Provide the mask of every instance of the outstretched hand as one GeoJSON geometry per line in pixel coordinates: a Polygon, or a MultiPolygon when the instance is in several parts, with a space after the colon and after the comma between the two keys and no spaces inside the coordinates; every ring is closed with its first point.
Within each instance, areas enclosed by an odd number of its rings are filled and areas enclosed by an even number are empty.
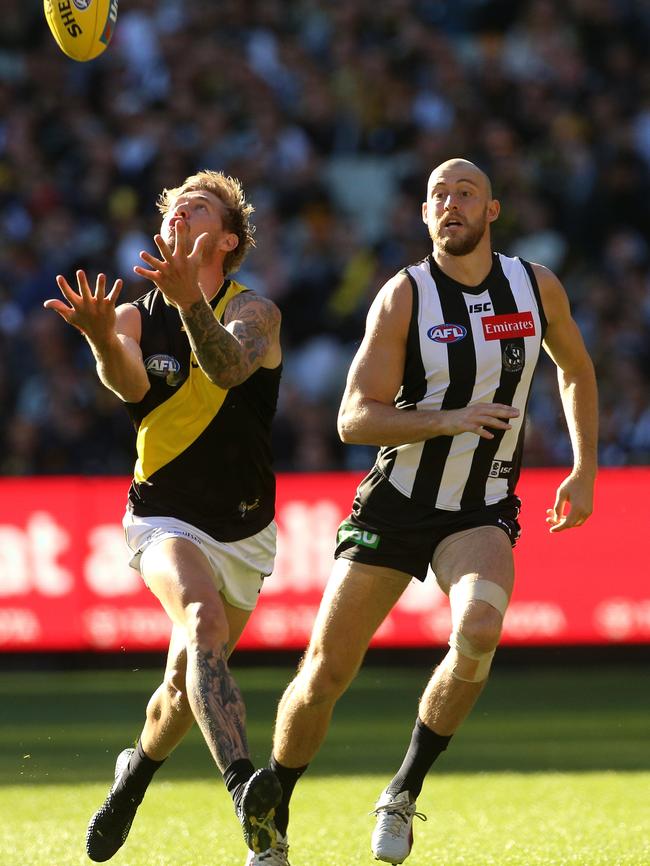
{"type": "Polygon", "coordinates": [[[153,238],[162,258],[158,259],[146,251],[141,251],[140,257],[150,267],[135,266],[134,270],[136,274],[153,282],[170,302],[181,308],[191,305],[203,297],[199,286],[198,277],[204,247],[209,235],[205,232],[196,238],[191,250],[189,244],[188,230],[183,220],[178,220],[173,224],[174,240],[173,249],[159,233],[153,238]]]}
{"type": "Polygon", "coordinates": [[[593,479],[575,475],[571,473],[560,485],[557,490],[554,506],[546,511],[547,515],[546,522],[549,526],[549,532],[554,533],[582,525],[589,517],[593,510],[593,490],[594,484],[593,479]]]}
{"type": "Polygon", "coordinates": [[[58,313],[64,320],[78,329],[93,343],[101,344],[115,333],[115,306],[124,282],[120,279],[115,280],[110,292],[106,295],[106,276],[101,273],[97,276],[94,295],[89,285],[86,273],[82,270],[76,270],[78,294],[61,274],[56,277],[56,282],[69,305],[58,299],[47,299],[43,305],[46,309],[51,309],[58,313]]]}

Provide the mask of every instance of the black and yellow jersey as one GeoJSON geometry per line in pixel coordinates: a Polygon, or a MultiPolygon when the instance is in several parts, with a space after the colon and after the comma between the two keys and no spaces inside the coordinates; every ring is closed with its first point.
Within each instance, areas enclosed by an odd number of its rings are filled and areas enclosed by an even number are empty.
{"type": "MultiPolygon", "coordinates": [[[[176,307],[167,303],[159,290],[155,289],[133,302],[142,316],[141,349],[151,388],[140,402],[126,404],[137,431],[137,459],[128,497],[128,507],[135,515],[173,517],[190,523],[220,541],[233,541],[252,536],[273,521],[275,505],[275,488],[270,441],[270,428],[277,404],[281,365],[274,369],[260,368],[243,383],[230,389],[221,388],[210,381],[196,361],[176,307]]],[[[226,280],[211,304],[216,318],[221,322],[227,304],[236,294],[249,290],[234,281],[226,280]]]]}

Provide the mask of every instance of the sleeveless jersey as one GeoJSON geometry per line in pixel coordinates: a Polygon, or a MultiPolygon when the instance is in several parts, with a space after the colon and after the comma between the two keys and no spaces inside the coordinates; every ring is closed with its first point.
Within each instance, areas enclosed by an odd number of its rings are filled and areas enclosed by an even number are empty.
{"type": "Polygon", "coordinates": [[[375,465],[395,488],[415,502],[450,511],[494,504],[513,494],[520,472],[525,416],[531,383],[547,324],[534,271],[528,262],[494,253],[492,269],[484,281],[476,287],[464,286],[443,273],[431,255],[421,262],[404,270],[412,285],[413,306],[408,335],[403,382],[394,404],[403,411],[459,409],[476,402],[501,403],[519,408],[520,417],[510,420],[510,431],[491,429],[494,439],[485,439],[473,433],[437,437],[421,442],[380,448],[375,465]]]}
{"type": "MultiPolygon", "coordinates": [[[[137,516],[169,516],[188,522],[220,541],[233,541],[251,536],[267,526],[274,517],[275,489],[270,440],[270,427],[277,403],[281,365],[274,369],[260,368],[243,383],[230,389],[223,389],[211,382],[197,363],[176,307],[167,303],[159,290],[155,289],[134,302],[141,315],[142,325],[141,349],[151,387],[141,402],[125,404],[137,430],[137,459],[128,497],[128,508],[137,516]]],[[[226,280],[211,304],[217,319],[221,322],[227,304],[235,295],[248,290],[234,281],[226,280]]]]}

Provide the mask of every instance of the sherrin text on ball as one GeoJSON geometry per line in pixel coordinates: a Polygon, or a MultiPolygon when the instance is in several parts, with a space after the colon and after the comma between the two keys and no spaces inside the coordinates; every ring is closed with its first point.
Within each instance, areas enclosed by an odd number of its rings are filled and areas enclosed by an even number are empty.
{"type": "Polygon", "coordinates": [[[74,60],[83,62],[96,58],[107,48],[111,40],[116,26],[118,11],[118,0],[43,0],[45,16],[51,31],[58,45],[65,54],[74,60]]]}

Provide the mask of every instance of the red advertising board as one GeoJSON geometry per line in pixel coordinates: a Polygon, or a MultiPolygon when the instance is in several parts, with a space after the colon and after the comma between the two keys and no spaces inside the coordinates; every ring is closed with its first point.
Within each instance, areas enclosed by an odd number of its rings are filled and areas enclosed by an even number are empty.
{"type": "MultiPolygon", "coordinates": [[[[28,478],[0,480],[0,650],[156,650],[165,648],[169,633],[169,620],[129,565],[121,524],[128,480],[123,478],[28,478]]],[[[515,550],[517,577],[514,595],[504,623],[503,643],[514,645],[650,642],[650,569],[644,539],[650,530],[650,468],[603,470],[598,477],[595,515],[582,528],[550,536],[544,516],[565,473],[561,470],[528,470],[522,474],[519,491],[524,504],[521,516],[523,534],[515,550]]],[[[278,557],[273,575],[267,579],[258,605],[239,645],[248,648],[300,648],[306,645],[321,594],[330,570],[337,525],[347,515],[359,475],[350,474],[284,475],[278,479],[278,557]]],[[[449,630],[449,609],[431,574],[423,584],[413,580],[375,637],[374,646],[416,646],[445,644],[449,630]]]]}

